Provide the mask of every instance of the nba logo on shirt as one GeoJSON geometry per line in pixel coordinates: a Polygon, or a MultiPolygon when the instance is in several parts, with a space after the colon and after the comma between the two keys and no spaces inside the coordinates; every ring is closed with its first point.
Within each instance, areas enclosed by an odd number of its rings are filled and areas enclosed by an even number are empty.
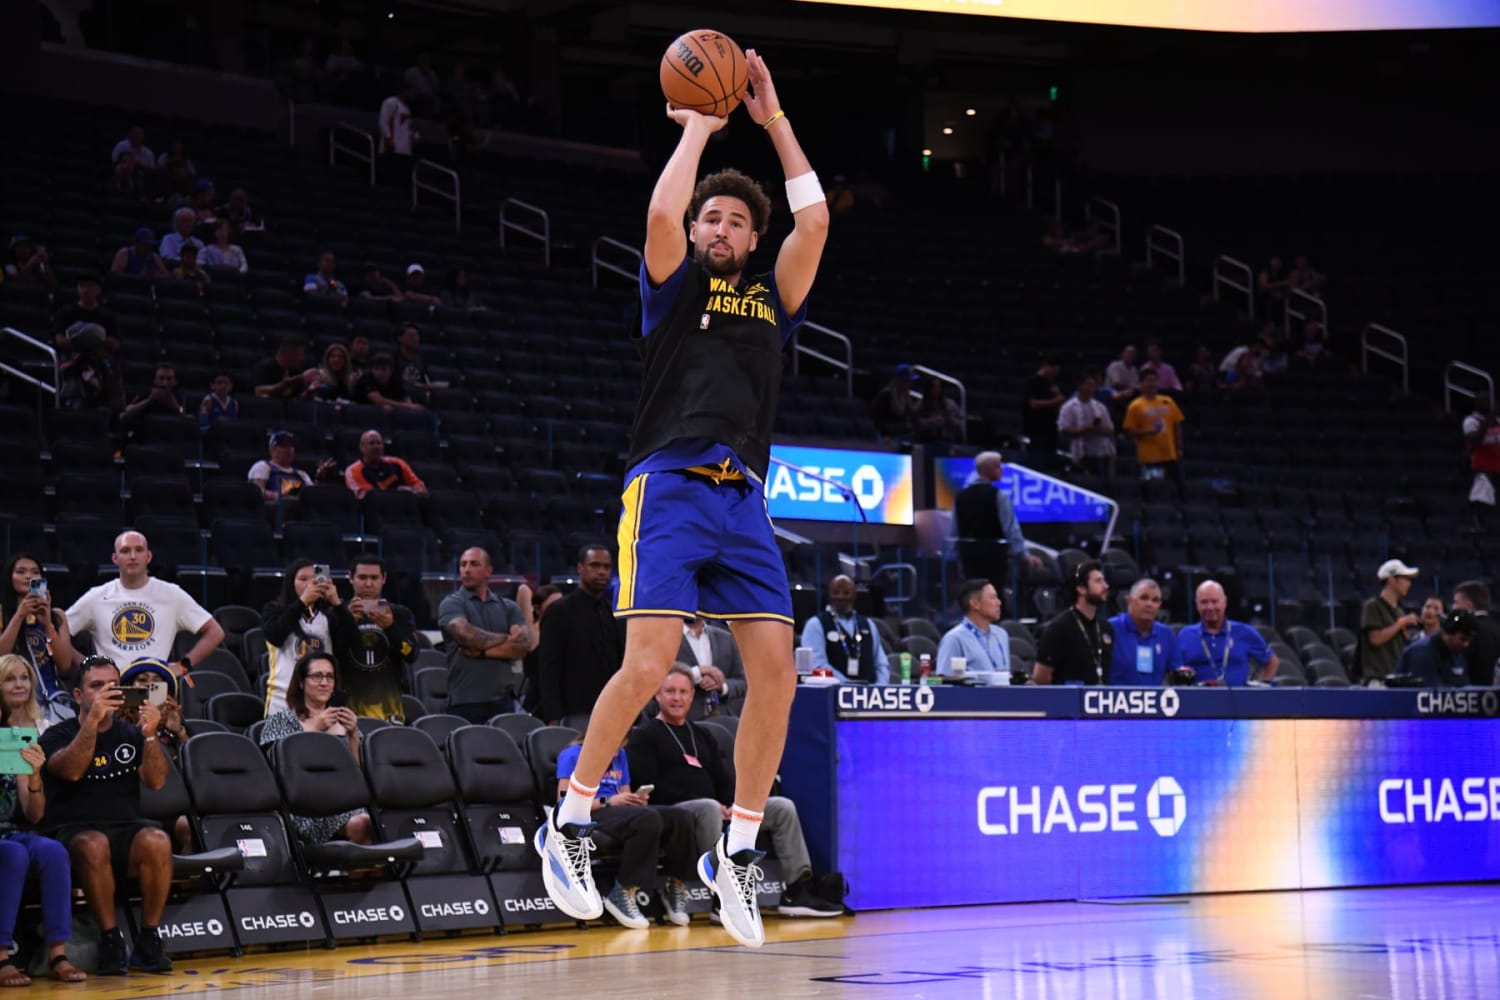
{"type": "Polygon", "coordinates": [[[138,606],[124,606],[116,612],[111,622],[111,634],[115,642],[129,652],[142,648],[151,641],[155,627],[154,616],[148,609],[138,606]]]}

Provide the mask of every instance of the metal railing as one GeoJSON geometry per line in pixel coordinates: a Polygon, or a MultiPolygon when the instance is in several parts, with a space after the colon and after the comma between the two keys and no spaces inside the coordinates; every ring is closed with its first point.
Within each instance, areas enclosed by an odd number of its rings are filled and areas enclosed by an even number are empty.
{"type": "Polygon", "coordinates": [[[593,242],[591,256],[592,286],[597,289],[599,285],[599,276],[601,270],[618,275],[634,283],[638,282],[643,257],[640,251],[629,245],[609,237],[601,236],[593,242]],[[600,255],[601,248],[611,248],[629,255],[636,263],[632,269],[605,259],[600,255]]]}
{"type": "MultiPolygon", "coordinates": [[[[1185,245],[1183,237],[1176,231],[1153,223],[1147,230],[1145,245],[1145,258],[1148,269],[1154,267],[1156,256],[1164,257],[1176,263],[1177,277],[1179,286],[1185,285],[1185,245]]],[[[1217,292],[1217,279],[1215,285],[1217,292]]]]}
{"type": "Polygon", "coordinates": [[[1361,371],[1369,375],[1369,360],[1372,355],[1390,361],[1400,367],[1403,394],[1409,390],[1409,350],[1406,336],[1379,323],[1367,323],[1361,335],[1361,371]],[[1373,342],[1372,333],[1383,339],[1384,344],[1373,342]]]}
{"type": "Polygon", "coordinates": [[[461,182],[457,172],[428,159],[417,159],[413,165],[411,173],[411,206],[414,211],[418,207],[420,191],[426,191],[451,202],[453,206],[455,230],[462,231],[461,182]],[[420,175],[423,170],[445,177],[451,182],[451,187],[444,187],[422,179],[420,175]]]}
{"type": "Polygon", "coordinates": [[[1215,260],[1213,270],[1213,298],[1215,302],[1221,301],[1221,287],[1227,287],[1244,294],[1247,302],[1247,318],[1251,320],[1255,319],[1255,277],[1253,269],[1242,261],[1221,253],[1215,260]],[[1243,274],[1243,283],[1234,280],[1243,274]]]}
{"type": "Polygon", "coordinates": [[[805,322],[796,329],[792,339],[792,374],[800,374],[800,357],[805,354],[842,372],[846,387],[846,398],[853,399],[853,373],[852,342],[850,338],[838,332],[816,323],[805,322]],[[841,346],[843,356],[840,358],[808,346],[802,343],[802,335],[804,331],[817,334],[841,346]]]}
{"type": "Polygon", "coordinates": [[[50,359],[52,367],[52,380],[50,384],[19,368],[4,362],[0,362],[0,371],[13,377],[39,390],[37,398],[37,409],[40,425],[43,412],[44,394],[50,396],[54,406],[57,404],[60,385],[60,366],[58,353],[54,347],[12,327],[7,326],[0,329],[0,341],[15,340],[44,354],[50,359]]]}
{"type": "MultiPolygon", "coordinates": [[[[1028,165],[1025,172],[1026,186],[1026,196],[1025,205],[1029,209],[1035,208],[1035,173],[1032,166],[1028,165]]],[[[1060,178],[1055,178],[1053,184],[1053,213],[1056,218],[1061,220],[1063,216],[1063,202],[1062,183],[1060,178]]]]}
{"type": "Polygon", "coordinates": [[[917,567],[911,563],[901,562],[893,562],[876,566],[871,573],[871,582],[887,577],[891,582],[891,588],[887,590],[883,597],[885,603],[901,609],[919,596],[919,576],[917,567]]]}
{"type": "Polygon", "coordinates": [[[1087,222],[1098,221],[1100,225],[1111,233],[1113,245],[1109,249],[1098,251],[1099,253],[1120,255],[1122,246],[1121,214],[1118,204],[1098,196],[1090,196],[1085,203],[1085,218],[1087,222]],[[1104,210],[1104,214],[1095,213],[1095,205],[1104,210]]]}
{"type": "Polygon", "coordinates": [[[1322,299],[1298,289],[1293,288],[1288,290],[1284,311],[1284,334],[1289,337],[1292,329],[1293,318],[1305,321],[1311,319],[1320,322],[1326,337],[1329,329],[1327,305],[1322,299]]]}
{"type": "Polygon", "coordinates": [[[1488,371],[1457,361],[1452,361],[1445,366],[1443,380],[1444,397],[1443,397],[1445,412],[1453,413],[1452,394],[1458,394],[1472,401],[1481,398],[1480,392],[1477,388],[1454,381],[1454,373],[1463,373],[1473,377],[1474,381],[1482,382],[1485,387],[1485,397],[1494,400],[1494,380],[1488,371]]]}
{"type": "MultiPolygon", "coordinates": [[[[945,383],[954,386],[958,393],[958,404],[966,429],[967,425],[967,403],[966,388],[963,382],[947,373],[918,364],[913,366],[913,371],[936,378],[945,383]]],[[[913,398],[920,400],[923,394],[913,389],[911,393],[913,398]]]]}
{"type": "Polygon", "coordinates": [[[343,153],[358,161],[366,164],[368,169],[368,182],[372,187],[376,182],[376,147],[373,135],[346,122],[339,122],[331,129],[329,143],[329,166],[335,166],[337,154],[343,153]]]}
{"type": "Polygon", "coordinates": [[[543,245],[544,257],[544,266],[550,268],[551,258],[550,225],[550,216],[544,209],[529,203],[513,198],[507,198],[501,203],[498,220],[498,234],[499,244],[502,250],[507,247],[507,230],[514,231],[541,241],[543,245]],[[535,229],[516,221],[507,214],[530,213],[532,219],[540,219],[541,229],[535,229]]]}

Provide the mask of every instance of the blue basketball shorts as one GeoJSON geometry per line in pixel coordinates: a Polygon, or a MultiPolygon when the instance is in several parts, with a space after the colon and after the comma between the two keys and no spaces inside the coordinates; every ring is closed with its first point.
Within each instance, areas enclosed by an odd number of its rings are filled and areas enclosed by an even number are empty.
{"type": "Polygon", "coordinates": [[[666,471],[637,474],[626,486],[618,532],[619,581],[615,617],[667,616],[692,617],[695,613],[716,620],[768,620],[793,624],[789,583],[762,492],[743,481],[716,482],[684,472],[666,471]]]}

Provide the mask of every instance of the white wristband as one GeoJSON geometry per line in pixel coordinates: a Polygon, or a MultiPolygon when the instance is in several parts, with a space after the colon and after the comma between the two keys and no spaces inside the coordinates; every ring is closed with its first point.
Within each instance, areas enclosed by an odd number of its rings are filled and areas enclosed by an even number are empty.
{"type": "Polygon", "coordinates": [[[794,214],[802,209],[825,201],[826,197],[815,172],[811,171],[789,179],[785,183],[787,198],[790,209],[794,214]]]}

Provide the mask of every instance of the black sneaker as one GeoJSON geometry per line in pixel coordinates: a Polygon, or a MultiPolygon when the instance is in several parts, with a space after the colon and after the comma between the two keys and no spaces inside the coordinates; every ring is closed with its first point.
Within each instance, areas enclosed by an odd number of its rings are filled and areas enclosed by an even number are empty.
{"type": "Polygon", "coordinates": [[[146,972],[164,972],[171,971],[173,967],[172,961],[165,953],[157,928],[153,927],[143,927],[137,937],[130,958],[130,966],[146,972]]]}
{"type": "Polygon", "coordinates": [[[781,916],[829,918],[843,916],[843,906],[823,899],[816,895],[812,877],[805,876],[797,882],[785,888],[780,899],[777,911],[781,916]]]}
{"type": "Polygon", "coordinates": [[[102,933],[98,949],[95,975],[127,975],[129,971],[124,936],[118,927],[102,933]]]}

